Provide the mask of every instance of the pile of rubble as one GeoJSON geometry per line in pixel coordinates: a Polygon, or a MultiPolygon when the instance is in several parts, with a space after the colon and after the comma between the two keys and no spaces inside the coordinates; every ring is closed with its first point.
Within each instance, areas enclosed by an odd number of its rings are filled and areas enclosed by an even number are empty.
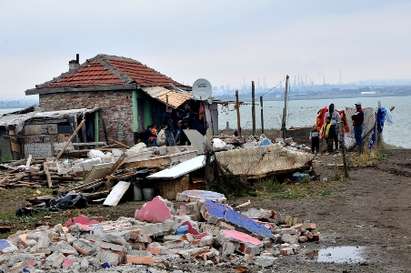
{"type": "Polygon", "coordinates": [[[200,191],[187,191],[179,194],[176,203],[172,203],[158,196],[136,211],[134,219],[122,217],[115,221],[107,221],[103,222],[83,216],[72,218],[63,225],[59,224],[53,227],[43,226],[33,230],[20,231],[5,240],[0,240],[0,272],[93,272],[107,268],[117,272],[160,272],[165,269],[169,272],[180,268],[183,263],[224,266],[245,266],[252,265],[264,267],[271,267],[278,257],[297,254],[301,243],[319,240],[320,235],[313,223],[295,223],[295,218],[281,216],[273,210],[250,209],[241,213],[226,204],[224,196],[212,192],[200,191]]]}

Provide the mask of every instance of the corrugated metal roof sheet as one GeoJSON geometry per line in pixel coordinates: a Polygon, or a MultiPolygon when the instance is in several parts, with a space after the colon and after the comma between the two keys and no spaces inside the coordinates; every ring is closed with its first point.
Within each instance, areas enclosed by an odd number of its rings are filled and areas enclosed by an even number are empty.
{"type": "Polygon", "coordinates": [[[60,118],[70,116],[78,115],[82,113],[93,112],[97,109],[79,108],[81,109],[74,109],[55,111],[51,111],[45,112],[35,111],[23,114],[7,114],[0,117],[0,126],[6,127],[7,126],[16,126],[17,133],[22,130],[26,121],[35,118],[60,118]]]}
{"type": "Polygon", "coordinates": [[[188,92],[172,90],[162,87],[156,86],[158,87],[150,87],[142,88],[145,93],[146,93],[153,98],[154,98],[160,101],[165,104],[167,104],[173,108],[177,108],[189,100],[192,99],[192,94],[188,92]]]}

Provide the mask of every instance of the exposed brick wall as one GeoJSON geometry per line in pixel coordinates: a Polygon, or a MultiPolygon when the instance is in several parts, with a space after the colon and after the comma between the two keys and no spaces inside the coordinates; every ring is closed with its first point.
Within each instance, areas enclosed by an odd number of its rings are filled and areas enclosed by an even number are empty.
{"type": "MultiPolygon", "coordinates": [[[[46,111],[61,110],[79,108],[92,108],[97,107],[101,108],[101,115],[105,122],[108,134],[108,137],[131,144],[134,142],[131,126],[132,119],[131,102],[132,91],[103,91],[93,92],[76,92],[62,93],[39,95],[40,107],[46,111]]],[[[103,136],[101,140],[105,140],[103,136]]]]}

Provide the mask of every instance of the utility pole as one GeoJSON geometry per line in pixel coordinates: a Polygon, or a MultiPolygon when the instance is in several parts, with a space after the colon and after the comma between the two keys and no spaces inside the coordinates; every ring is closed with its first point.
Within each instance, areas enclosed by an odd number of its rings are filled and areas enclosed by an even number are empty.
{"type": "Polygon", "coordinates": [[[238,90],[236,90],[235,93],[236,102],[236,106],[235,109],[236,107],[237,119],[237,130],[239,134],[240,138],[242,136],[241,131],[240,114],[240,106],[238,90]]]}
{"type": "Polygon", "coordinates": [[[282,124],[281,128],[282,134],[282,138],[285,139],[286,137],[286,123],[287,113],[288,95],[288,94],[289,76],[290,75],[286,75],[285,88],[284,99],[284,103],[282,120],[282,124]]]}
{"type": "Polygon", "coordinates": [[[263,135],[264,133],[264,123],[263,108],[263,96],[260,96],[260,103],[261,119],[261,131],[263,135]]]}
{"type": "Polygon", "coordinates": [[[252,135],[255,136],[256,132],[256,124],[255,107],[255,84],[253,80],[252,82],[252,135]]]}

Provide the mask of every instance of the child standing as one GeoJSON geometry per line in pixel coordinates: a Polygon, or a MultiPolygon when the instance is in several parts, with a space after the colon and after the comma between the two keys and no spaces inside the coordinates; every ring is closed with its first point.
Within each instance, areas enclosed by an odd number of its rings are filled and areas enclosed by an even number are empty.
{"type": "Polygon", "coordinates": [[[323,139],[326,139],[327,145],[327,151],[330,153],[334,152],[333,151],[333,142],[334,140],[331,133],[330,134],[332,124],[331,123],[331,118],[327,116],[325,124],[323,126],[321,135],[323,139]]]}
{"type": "Polygon", "coordinates": [[[311,149],[313,154],[315,154],[319,153],[320,139],[320,135],[318,130],[315,124],[314,126],[310,132],[310,134],[309,138],[311,141],[311,149]]]}

